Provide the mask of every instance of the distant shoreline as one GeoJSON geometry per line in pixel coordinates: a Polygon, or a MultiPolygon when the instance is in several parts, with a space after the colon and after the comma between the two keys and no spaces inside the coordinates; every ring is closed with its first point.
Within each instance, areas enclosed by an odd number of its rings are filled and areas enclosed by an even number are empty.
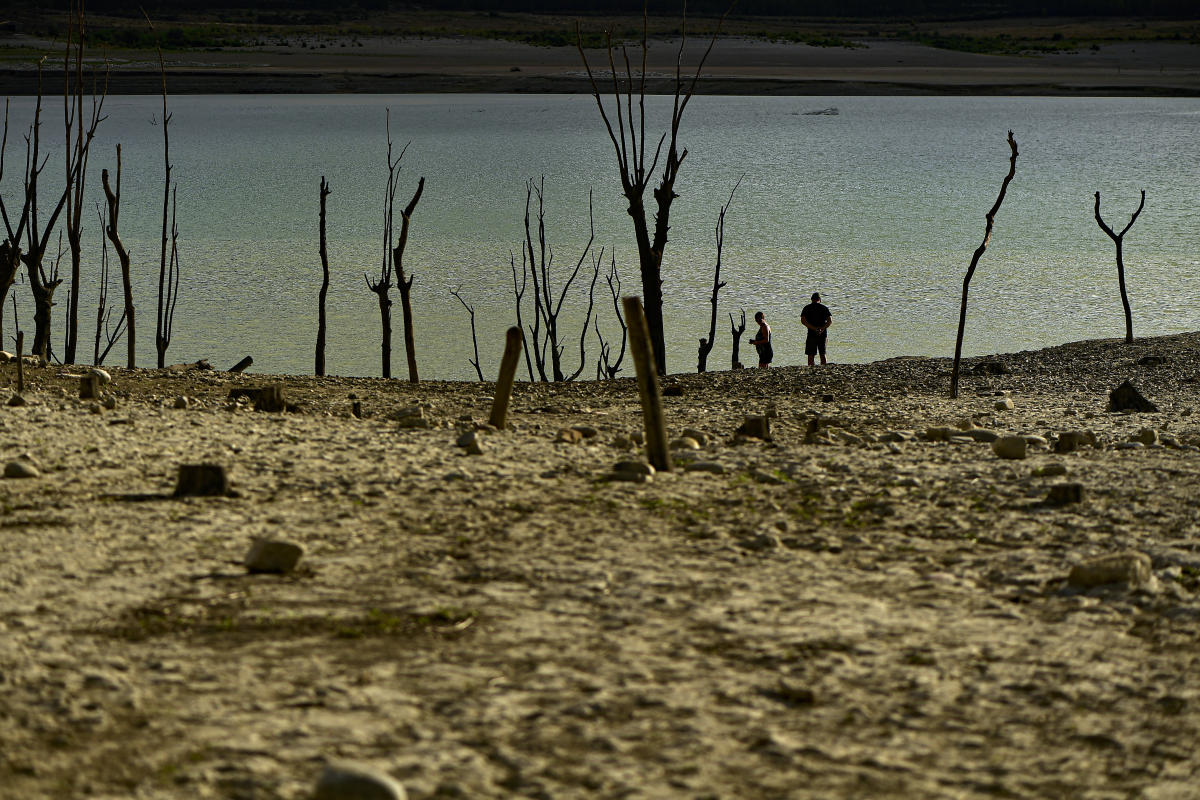
{"type": "MultiPolygon", "coordinates": [[[[1036,55],[985,55],[952,51],[897,40],[862,40],[855,48],[823,47],[730,36],[719,41],[705,65],[695,91],[708,95],[999,95],[1200,97],[1200,46],[1174,42],[1113,43],[1093,50],[1036,55]]],[[[471,93],[590,93],[591,86],[576,49],[540,47],[512,42],[462,37],[426,38],[379,37],[354,44],[338,41],[319,48],[288,46],[167,52],[167,87],[170,94],[471,93]]],[[[17,38],[0,39],[0,55],[12,53],[0,73],[0,93],[27,96],[37,92],[36,54],[50,53],[42,79],[46,95],[61,94],[63,78],[54,43],[17,38]],[[26,62],[16,55],[17,50],[30,54],[26,62]]],[[[155,52],[123,51],[111,57],[110,94],[159,94],[162,85],[155,52]]],[[[652,43],[647,64],[647,91],[654,94],[673,93],[678,43],[667,40],[652,43]]],[[[681,60],[685,82],[701,59],[707,42],[689,39],[681,60]]],[[[609,62],[603,50],[590,50],[587,57],[604,90],[612,84],[602,72],[609,62]]]]}

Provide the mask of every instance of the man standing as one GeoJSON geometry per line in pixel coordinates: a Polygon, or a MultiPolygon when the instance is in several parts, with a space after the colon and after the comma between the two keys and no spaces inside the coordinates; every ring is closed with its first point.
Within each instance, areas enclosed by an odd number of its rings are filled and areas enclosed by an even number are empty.
{"type": "Polygon", "coordinates": [[[808,358],[808,366],[814,366],[815,356],[819,353],[822,366],[826,364],[826,331],[832,323],[832,316],[828,308],[820,302],[821,298],[819,293],[814,292],[811,297],[812,302],[804,307],[801,318],[802,323],[808,330],[805,347],[805,352],[808,358]]]}

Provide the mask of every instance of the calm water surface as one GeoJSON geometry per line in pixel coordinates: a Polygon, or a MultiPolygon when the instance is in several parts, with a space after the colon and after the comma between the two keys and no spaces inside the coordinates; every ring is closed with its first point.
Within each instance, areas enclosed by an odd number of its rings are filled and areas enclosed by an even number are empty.
{"type": "MultiPolygon", "coordinates": [[[[804,363],[800,308],[819,290],[836,316],[829,349],[833,361],[862,362],[900,355],[952,355],[962,280],[1007,167],[1006,132],[1012,128],[1022,153],[991,242],[974,279],[964,349],[969,355],[1013,351],[1086,338],[1124,335],[1112,244],[1093,220],[1093,192],[1101,191],[1106,221],[1120,230],[1147,190],[1146,210],[1126,237],[1125,258],[1136,336],[1200,329],[1200,137],[1200,99],[697,97],[687,111],[680,143],[687,147],[664,265],[669,372],[695,370],[696,340],[707,333],[717,213],[741,177],[727,220],[717,345],[708,363],[726,369],[731,355],[728,312],[764,310],[774,329],[777,365],[804,363]],[[804,113],[836,105],[837,116],[804,113]]],[[[520,259],[526,179],[545,177],[548,237],[559,277],[577,262],[587,237],[589,190],[594,195],[596,250],[615,255],[627,291],[640,293],[635,254],[612,151],[592,98],[584,96],[427,95],[185,96],[171,98],[171,146],[178,191],[183,282],[169,362],[208,358],[220,369],[252,354],[257,372],[311,373],[320,267],[317,249],[318,184],[322,174],[330,181],[328,232],[332,272],[327,363],[330,374],[380,375],[378,309],[363,275],[377,275],[382,255],[382,204],[386,175],[385,109],[397,148],[409,142],[396,205],[402,207],[423,175],[427,188],[414,216],[405,264],[415,276],[417,348],[423,378],[471,379],[469,318],[450,290],[474,304],[485,375],[495,375],[506,327],[514,323],[510,253],[520,259]]],[[[139,316],[139,362],[151,367],[162,183],[161,100],[150,97],[110,97],[91,159],[90,202],[101,202],[100,168],[115,169],[115,144],[124,154],[122,234],[133,255],[139,316]]],[[[92,211],[82,297],[82,352],[90,355],[101,232],[92,211]]],[[[13,99],[5,191],[10,209],[24,144],[17,134],[33,117],[29,98],[13,99]]],[[[61,100],[48,103],[42,147],[53,154],[46,181],[61,175],[61,100]]],[[[574,292],[564,304],[568,367],[578,364],[579,320],[587,298],[574,292]]],[[[603,278],[596,289],[602,331],[617,331],[603,278]]],[[[652,98],[650,131],[663,131],[670,99],[652,98]]],[[[393,373],[405,375],[396,291],[393,373]]],[[[18,285],[18,317],[27,328],[33,315],[26,286],[18,285]]],[[[596,342],[589,336],[586,377],[595,374],[596,342]]],[[[13,337],[11,304],[5,314],[5,343],[13,337]]]]}

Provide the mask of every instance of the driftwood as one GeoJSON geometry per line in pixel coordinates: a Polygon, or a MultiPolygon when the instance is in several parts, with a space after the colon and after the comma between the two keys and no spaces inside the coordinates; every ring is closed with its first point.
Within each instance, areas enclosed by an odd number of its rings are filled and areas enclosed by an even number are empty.
{"type": "Polygon", "coordinates": [[[1123,259],[1123,238],[1137,220],[1145,205],[1145,190],[1142,190],[1140,204],[1128,223],[1118,234],[1102,220],[1100,207],[1101,203],[1100,192],[1095,192],[1095,205],[1094,210],[1095,218],[1099,226],[1113,241],[1115,245],[1119,285],[1126,325],[1126,343],[1133,343],[1132,320],[1131,309],[1127,292],[1123,259]]]}
{"type": "Polygon", "coordinates": [[[1012,131],[1009,131],[1007,140],[1010,148],[1010,157],[1009,170],[1004,179],[996,201],[986,215],[985,234],[983,240],[974,253],[968,270],[964,278],[954,360],[952,372],[950,398],[957,398],[960,369],[961,353],[967,309],[969,284],[979,261],[986,249],[993,231],[994,219],[1003,201],[1009,184],[1014,177],[1018,150],[1012,131]]]}
{"type": "Polygon", "coordinates": [[[229,369],[228,372],[235,373],[240,373],[253,364],[253,360],[251,356],[246,356],[229,369]]]}

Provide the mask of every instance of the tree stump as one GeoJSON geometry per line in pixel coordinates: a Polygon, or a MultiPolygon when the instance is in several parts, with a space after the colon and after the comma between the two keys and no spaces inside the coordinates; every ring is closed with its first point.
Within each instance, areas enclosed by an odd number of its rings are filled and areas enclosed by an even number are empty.
{"type": "Polygon", "coordinates": [[[227,473],[224,466],[215,464],[180,464],[177,486],[174,493],[174,497],[203,496],[227,496],[230,490],[227,473]]]}

